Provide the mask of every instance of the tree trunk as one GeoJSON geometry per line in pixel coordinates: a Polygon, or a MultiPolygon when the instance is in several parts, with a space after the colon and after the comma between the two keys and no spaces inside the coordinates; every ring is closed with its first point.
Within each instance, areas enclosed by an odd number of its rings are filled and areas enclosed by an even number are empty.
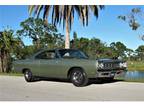
{"type": "Polygon", "coordinates": [[[1,63],[2,71],[3,73],[5,69],[4,68],[4,52],[2,52],[1,59],[1,63]]]}
{"type": "Polygon", "coordinates": [[[2,72],[2,63],[1,54],[1,50],[0,52],[0,72],[2,72]]]}
{"type": "Polygon", "coordinates": [[[12,67],[12,60],[10,56],[10,53],[8,51],[6,54],[6,61],[7,59],[6,67],[6,71],[7,73],[11,71],[12,67]]]}
{"type": "Polygon", "coordinates": [[[37,40],[33,40],[33,43],[36,49],[36,50],[40,49],[40,40],[38,38],[37,40]]]}
{"type": "Polygon", "coordinates": [[[11,60],[10,62],[10,57],[7,51],[5,51],[1,53],[1,71],[4,72],[9,72],[10,70],[10,64],[11,60]]]}
{"type": "Polygon", "coordinates": [[[3,66],[2,65],[3,72],[6,72],[7,70],[7,56],[5,50],[3,56],[2,60],[2,64],[3,66]]]}
{"type": "Polygon", "coordinates": [[[65,43],[65,48],[68,49],[70,48],[70,39],[69,30],[68,19],[68,15],[66,18],[66,30],[65,43]]]}

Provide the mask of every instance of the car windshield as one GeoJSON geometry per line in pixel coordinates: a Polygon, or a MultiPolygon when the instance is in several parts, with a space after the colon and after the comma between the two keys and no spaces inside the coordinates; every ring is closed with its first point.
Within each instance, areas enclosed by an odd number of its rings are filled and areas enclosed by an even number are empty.
{"type": "Polygon", "coordinates": [[[59,53],[62,58],[75,58],[82,59],[86,59],[89,57],[81,51],[80,50],[68,49],[62,49],[64,50],[59,50],[59,53]]]}

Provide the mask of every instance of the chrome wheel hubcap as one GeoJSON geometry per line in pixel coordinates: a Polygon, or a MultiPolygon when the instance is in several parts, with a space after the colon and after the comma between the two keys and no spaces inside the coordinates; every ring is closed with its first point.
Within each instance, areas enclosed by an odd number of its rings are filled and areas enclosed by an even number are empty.
{"type": "Polygon", "coordinates": [[[30,76],[29,77],[29,72],[27,72],[26,71],[25,76],[28,80],[30,76]]]}
{"type": "Polygon", "coordinates": [[[83,80],[83,76],[81,72],[74,72],[73,76],[73,80],[77,83],[79,83],[83,80]]]}

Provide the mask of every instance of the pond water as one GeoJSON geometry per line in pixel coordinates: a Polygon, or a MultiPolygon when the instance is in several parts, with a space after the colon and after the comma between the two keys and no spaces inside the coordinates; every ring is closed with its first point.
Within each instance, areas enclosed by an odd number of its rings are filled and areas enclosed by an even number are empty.
{"type": "Polygon", "coordinates": [[[138,71],[131,71],[133,72],[129,71],[125,73],[127,74],[124,75],[124,79],[133,79],[137,80],[140,79],[144,79],[144,72],[138,71]]]}
{"type": "Polygon", "coordinates": [[[120,79],[129,80],[134,80],[138,81],[136,80],[140,81],[140,80],[144,81],[144,70],[143,72],[141,71],[129,71],[125,73],[126,74],[121,76],[115,77],[119,79],[120,77],[120,79]]]}

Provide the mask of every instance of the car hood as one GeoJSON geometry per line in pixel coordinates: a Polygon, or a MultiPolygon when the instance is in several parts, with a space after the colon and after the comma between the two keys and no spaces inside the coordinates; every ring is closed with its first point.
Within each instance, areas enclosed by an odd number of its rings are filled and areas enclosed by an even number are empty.
{"type": "Polygon", "coordinates": [[[123,62],[125,61],[119,59],[115,59],[107,58],[109,59],[101,58],[96,60],[98,60],[98,62],[123,62]]]}

